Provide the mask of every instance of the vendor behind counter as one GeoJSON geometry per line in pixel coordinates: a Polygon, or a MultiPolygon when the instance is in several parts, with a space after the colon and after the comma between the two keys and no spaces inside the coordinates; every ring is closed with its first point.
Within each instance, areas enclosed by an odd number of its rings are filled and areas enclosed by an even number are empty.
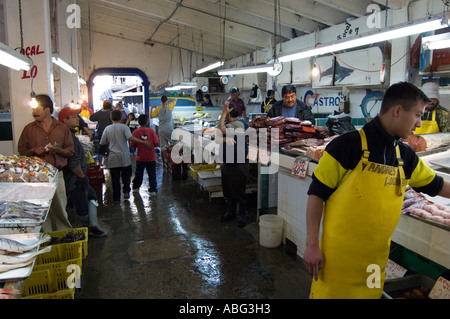
{"type": "Polygon", "coordinates": [[[426,82],[422,87],[422,91],[426,94],[431,101],[426,107],[423,115],[422,116],[422,126],[417,128],[414,132],[416,134],[429,134],[443,132],[450,132],[449,110],[440,105],[439,96],[439,84],[432,82],[426,82]]]}
{"type": "Polygon", "coordinates": [[[295,86],[291,85],[287,85],[282,87],[282,100],[275,103],[270,109],[267,114],[268,117],[274,117],[281,116],[288,117],[297,118],[301,120],[309,120],[313,124],[315,124],[315,119],[313,114],[310,108],[304,103],[297,99],[296,90],[295,86]]]}

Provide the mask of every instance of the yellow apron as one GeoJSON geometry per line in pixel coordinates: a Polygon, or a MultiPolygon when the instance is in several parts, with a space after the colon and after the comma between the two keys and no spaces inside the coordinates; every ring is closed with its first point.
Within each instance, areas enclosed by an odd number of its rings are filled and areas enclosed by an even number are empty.
{"type": "Polygon", "coordinates": [[[324,259],[324,265],[318,276],[318,280],[313,279],[311,289],[310,298],[325,299],[342,298],[380,298],[382,294],[385,272],[390,246],[390,239],[400,217],[406,183],[399,147],[396,145],[396,152],[399,163],[398,167],[379,164],[368,161],[369,155],[365,134],[362,128],[359,132],[361,136],[363,155],[356,168],[347,174],[339,186],[326,202],[323,220],[323,233],[320,244],[324,259]],[[380,288],[369,288],[367,282],[373,271],[370,265],[378,265],[380,271],[379,282],[380,288]]]}
{"type": "Polygon", "coordinates": [[[414,132],[416,134],[424,134],[439,133],[440,131],[438,124],[436,120],[436,110],[432,111],[432,117],[431,121],[429,120],[423,120],[422,122],[422,126],[417,128],[416,129],[414,132]]]}

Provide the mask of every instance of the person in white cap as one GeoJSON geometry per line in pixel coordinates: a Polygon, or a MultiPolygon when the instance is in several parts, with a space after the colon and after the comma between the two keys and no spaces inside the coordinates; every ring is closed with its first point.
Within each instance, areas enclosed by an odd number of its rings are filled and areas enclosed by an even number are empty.
{"type": "Polygon", "coordinates": [[[423,92],[426,94],[431,101],[427,106],[423,115],[422,116],[422,126],[417,128],[414,133],[417,134],[427,134],[443,132],[450,132],[449,112],[446,108],[442,107],[439,102],[439,84],[432,82],[425,82],[422,87],[423,92]]]}

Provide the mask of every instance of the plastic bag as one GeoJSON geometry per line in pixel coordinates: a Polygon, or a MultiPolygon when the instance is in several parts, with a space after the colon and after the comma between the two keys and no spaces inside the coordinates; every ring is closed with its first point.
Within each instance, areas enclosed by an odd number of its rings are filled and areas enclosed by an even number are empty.
{"type": "Polygon", "coordinates": [[[326,127],[327,125],[330,135],[330,136],[337,135],[341,135],[347,132],[351,131],[356,130],[355,126],[353,125],[351,117],[347,114],[343,113],[342,114],[330,116],[329,115],[328,120],[326,123],[326,127]]]}

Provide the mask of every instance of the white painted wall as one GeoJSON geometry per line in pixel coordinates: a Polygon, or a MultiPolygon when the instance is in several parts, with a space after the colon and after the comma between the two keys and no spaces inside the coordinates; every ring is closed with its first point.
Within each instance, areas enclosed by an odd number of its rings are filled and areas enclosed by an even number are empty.
{"type": "Polygon", "coordinates": [[[181,59],[179,50],[167,46],[156,44],[153,47],[142,43],[126,39],[119,38],[93,32],[90,33],[86,30],[80,30],[78,43],[79,51],[79,74],[87,81],[90,75],[94,70],[102,68],[137,68],[143,71],[147,76],[150,82],[150,89],[163,83],[169,81],[174,84],[184,81],[190,81],[193,75],[197,69],[215,61],[205,59],[204,63],[201,62],[201,57],[197,54],[192,54],[186,51],[181,50],[181,59]]]}

